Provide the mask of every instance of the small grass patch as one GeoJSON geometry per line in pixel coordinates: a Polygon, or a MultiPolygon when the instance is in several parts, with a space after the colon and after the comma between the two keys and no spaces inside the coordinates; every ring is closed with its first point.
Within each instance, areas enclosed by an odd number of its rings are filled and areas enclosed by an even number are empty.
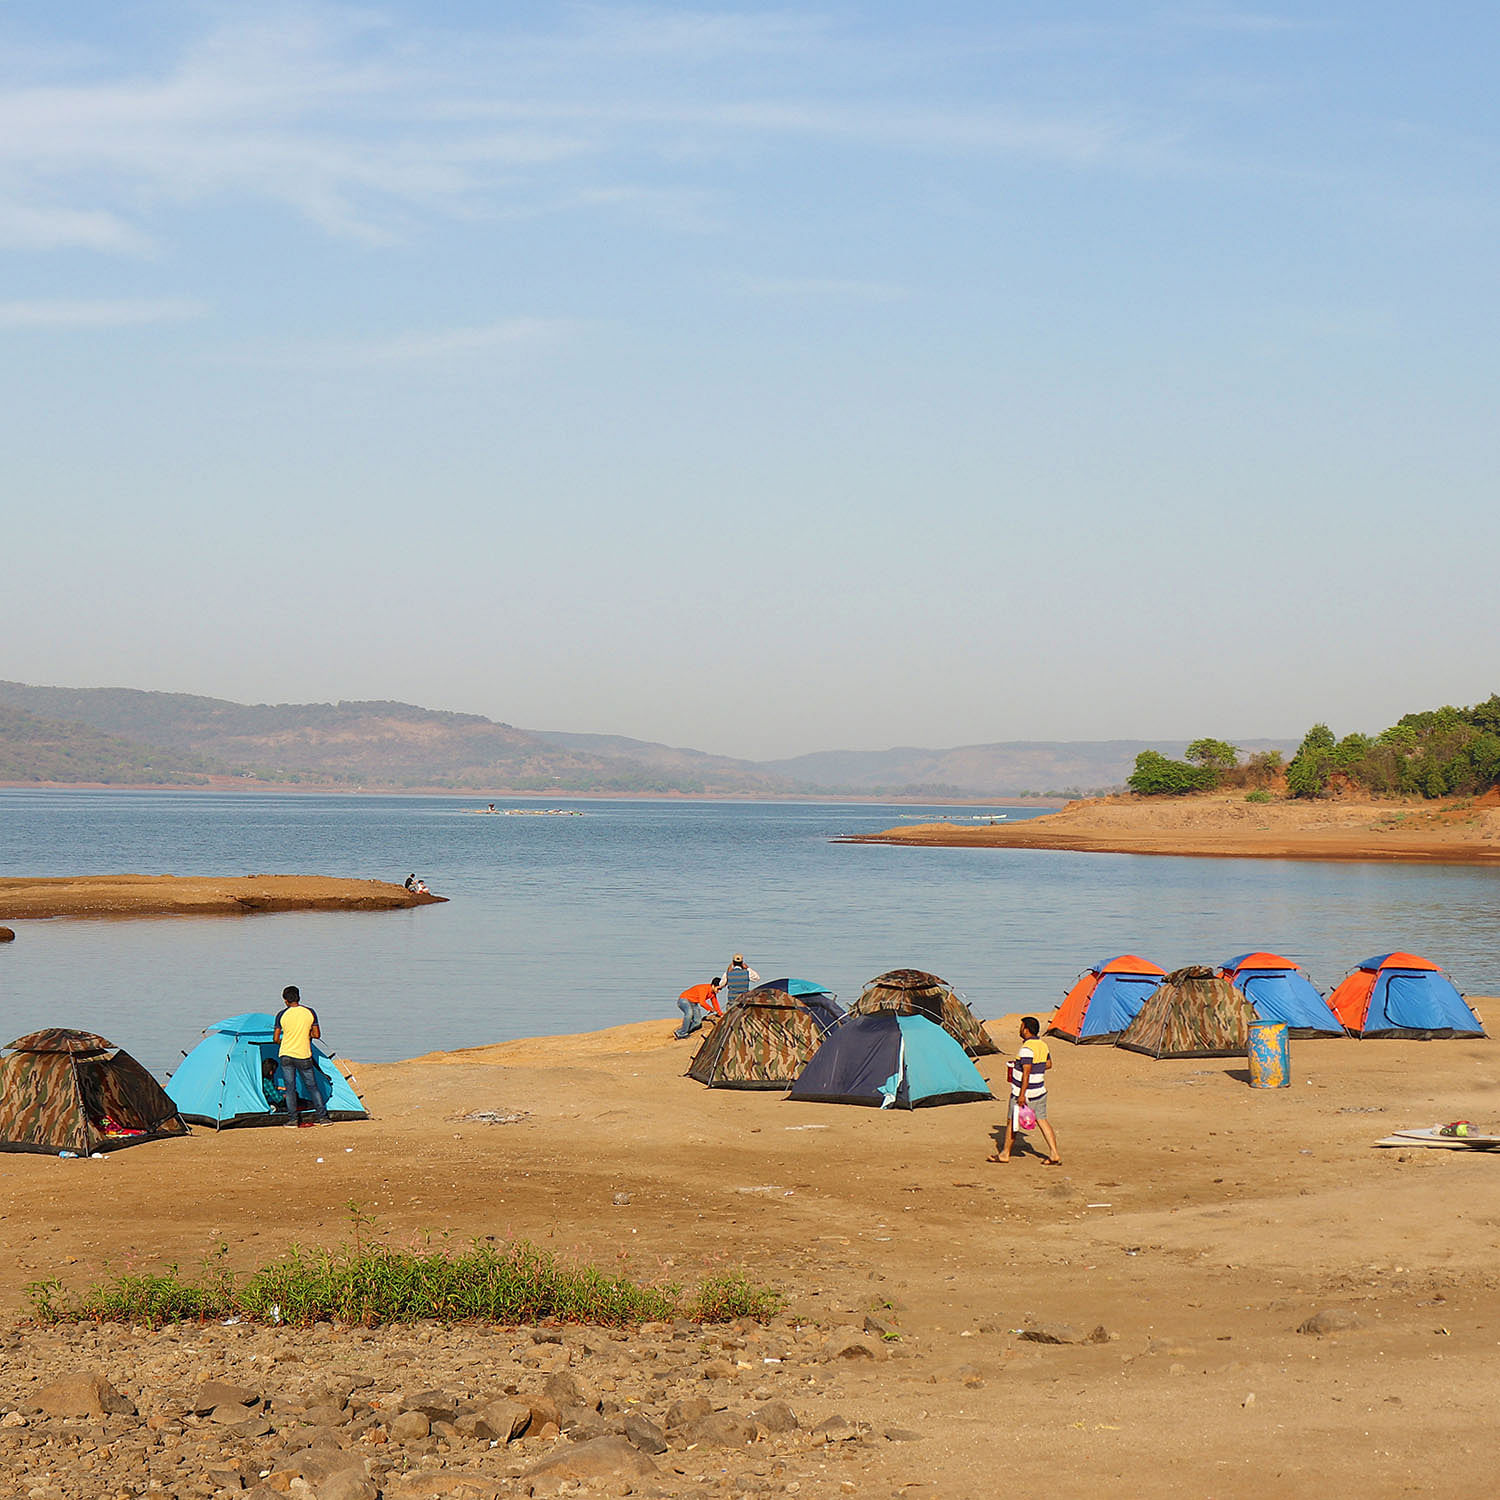
{"type": "Polygon", "coordinates": [[[206,1260],[202,1276],[184,1278],[176,1265],[163,1272],[120,1276],[73,1295],[55,1279],[31,1284],[26,1291],[35,1317],[43,1323],[90,1321],[148,1325],[230,1318],[305,1326],[321,1321],[371,1326],[422,1321],[517,1323],[572,1322],[619,1327],[683,1316],[702,1322],[768,1318],[781,1307],[780,1295],[733,1272],[712,1276],[689,1298],[674,1286],[643,1285],[593,1267],[571,1264],[527,1242],[416,1250],[356,1242],[326,1251],[297,1247],[238,1281],[226,1267],[227,1245],[206,1260]]]}
{"type": "Polygon", "coordinates": [[[752,1283],[742,1272],[734,1271],[711,1276],[704,1281],[688,1305],[686,1315],[694,1321],[706,1323],[726,1322],[742,1319],[764,1321],[775,1315],[782,1307],[783,1297],[773,1289],[752,1283]]]}
{"type": "Polygon", "coordinates": [[[1253,790],[1246,794],[1244,799],[1246,803],[1263,804],[1273,802],[1273,797],[1270,791],[1262,788],[1253,790]]]}

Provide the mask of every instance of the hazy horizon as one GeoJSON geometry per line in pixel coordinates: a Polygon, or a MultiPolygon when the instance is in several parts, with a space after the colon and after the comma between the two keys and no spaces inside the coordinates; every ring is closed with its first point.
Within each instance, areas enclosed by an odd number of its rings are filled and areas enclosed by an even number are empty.
{"type": "Polygon", "coordinates": [[[1481,700],[1498,686],[1491,617],[1496,374],[1494,10],[1344,3],[1162,6],[938,0],[929,5],[599,4],[138,0],[97,8],[15,0],[0,8],[0,327],[9,558],[2,676],[35,684],[124,686],[266,703],[386,699],[763,760],[828,750],[1108,739],[1299,738],[1313,722],[1376,732],[1412,709],[1481,700]]]}

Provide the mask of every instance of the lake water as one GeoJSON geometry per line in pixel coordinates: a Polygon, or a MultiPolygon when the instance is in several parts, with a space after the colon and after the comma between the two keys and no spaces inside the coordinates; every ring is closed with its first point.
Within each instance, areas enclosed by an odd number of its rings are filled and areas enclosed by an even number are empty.
{"type": "Polygon", "coordinates": [[[1495,873],[1472,868],[1189,859],[1019,850],[943,850],[833,844],[830,839],[941,815],[968,820],[975,808],[581,800],[578,817],[476,815],[474,798],[0,790],[0,875],[313,873],[400,880],[414,870],[450,903],[397,913],[293,914],[232,919],[24,922],[0,953],[0,1041],[51,1023],[98,1030],[163,1075],[215,1018],[277,1007],[282,986],[296,982],[322,1018],[325,1040],[337,1054],[371,1062],[531,1035],[569,1033],[655,1017],[677,1025],[676,993],[715,974],[739,950],[764,977],[814,978],[849,1000],[877,973],[902,965],[934,971],[966,994],[979,1016],[1052,1009],[1081,969],[1119,952],[1136,952],[1169,968],[1268,947],[1302,963],[1325,992],[1361,957],[1398,948],[1431,956],[1470,994],[1500,994],[1500,920],[1495,873]]]}

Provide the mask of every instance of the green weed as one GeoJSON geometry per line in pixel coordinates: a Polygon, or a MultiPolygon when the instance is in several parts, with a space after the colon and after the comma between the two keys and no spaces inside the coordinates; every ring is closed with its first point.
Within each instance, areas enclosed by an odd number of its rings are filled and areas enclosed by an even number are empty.
{"type": "Polygon", "coordinates": [[[763,1321],[775,1315],[781,1309],[783,1298],[775,1290],[754,1284],[741,1272],[725,1272],[706,1278],[690,1304],[687,1315],[698,1323],[726,1322],[742,1318],[763,1321]]]}
{"type": "Polygon", "coordinates": [[[398,1248],[365,1240],[370,1220],[351,1205],[356,1239],[329,1251],[297,1247],[238,1281],[227,1267],[227,1245],[206,1258],[202,1277],[185,1279],[175,1265],[162,1272],[120,1276],[71,1296],[56,1279],[29,1285],[26,1295],[39,1322],[104,1321],[159,1326],[171,1322],[221,1320],[229,1317],[305,1326],[321,1321],[372,1326],[420,1321],[516,1323],[573,1322],[622,1327],[685,1315],[703,1323],[769,1317],[781,1307],[780,1295],[733,1272],[709,1277],[686,1303],[678,1288],[643,1285],[593,1267],[569,1263],[525,1241],[499,1245],[480,1240],[462,1251],[441,1247],[398,1248]]]}

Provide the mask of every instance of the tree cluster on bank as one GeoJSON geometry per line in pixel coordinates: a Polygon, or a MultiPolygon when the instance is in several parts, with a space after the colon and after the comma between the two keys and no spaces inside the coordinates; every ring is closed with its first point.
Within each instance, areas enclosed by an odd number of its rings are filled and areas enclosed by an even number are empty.
{"type": "Polygon", "coordinates": [[[1406,715],[1375,737],[1353,732],[1339,739],[1325,723],[1316,724],[1307,732],[1292,759],[1284,764],[1278,752],[1258,752],[1241,762],[1239,747],[1210,737],[1193,741],[1180,761],[1149,750],[1138,755],[1127,785],[1140,796],[1167,796],[1207,790],[1245,788],[1254,800],[1267,800],[1275,788],[1294,798],[1316,798],[1347,790],[1375,796],[1416,796],[1426,798],[1479,795],[1500,784],[1500,695],[1495,694],[1470,708],[1445,707],[1406,715]]]}

